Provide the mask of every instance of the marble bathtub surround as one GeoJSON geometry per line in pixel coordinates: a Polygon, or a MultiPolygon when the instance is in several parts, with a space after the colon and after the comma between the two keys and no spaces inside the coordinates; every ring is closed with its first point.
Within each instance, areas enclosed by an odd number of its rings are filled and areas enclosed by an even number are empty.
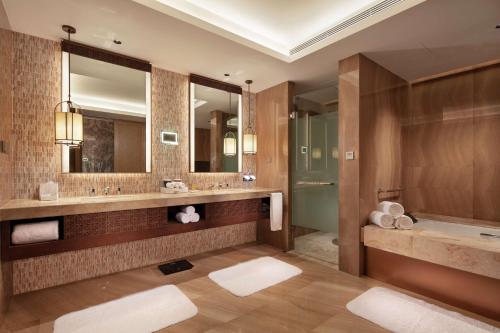
{"type": "MultiPolygon", "coordinates": [[[[67,174],[61,172],[61,148],[55,145],[53,127],[54,121],[53,106],[59,101],[61,94],[61,48],[58,42],[14,32],[8,32],[10,40],[7,48],[1,48],[6,54],[5,58],[12,59],[12,76],[7,72],[2,73],[6,80],[13,83],[12,102],[12,113],[2,118],[14,117],[12,122],[2,122],[2,126],[12,124],[11,128],[1,129],[6,133],[16,133],[12,150],[13,198],[24,199],[35,199],[38,194],[38,184],[51,180],[60,183],[60,197],[81,196],[87,195],[87,189],[91,187],[98,190],[97,196],[107,186],[114,188],[121,187],[123,193],[140,193],[157,192],[162,179],[166,177],[183,179],[187,184],[195,184],[198,189],[206,189],[211,184],[218,182],[228,183],[232,187],[242,187],[241,174],[235,173],[221,174],[189,173],[189,144],[188,131],[189,119],[188,76],[153,67],[151,75],[152,93],[152,137],[157,139],[152,140],[152,172],[136,174],[67,174]],[[165,128],[179,133],[179,145],[175,146],[160,144],[160,134],[165,128]]],[[[252,108],[255,104],[255,95],[244,92],[242,104],[243,108],[243,128],[248,124],[248,98],[252,99],[252,108]]],[[[242,170],[255,170],[255,156],[244,155],[242,170]]],[[[250,112],[253,118],[256,112],[250,112]]]]}
{"type": "Polygon", "coordinates": [[[481,239],[472,237],[453,235],[443,232],[432,230],[418,230],[420,229],[406,230],[383,229],[376,226],[368,225],[363,228],[363,241],[365,246],[417,259],[497,279],[500,279],[500,242],[496,239],[481,239]]]}

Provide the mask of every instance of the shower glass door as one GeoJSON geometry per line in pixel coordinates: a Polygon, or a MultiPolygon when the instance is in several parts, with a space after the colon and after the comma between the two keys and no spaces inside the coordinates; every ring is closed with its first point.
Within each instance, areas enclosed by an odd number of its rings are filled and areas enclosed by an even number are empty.
{"type": "Polygon", "coordinates": [[[306,96],[295,96],[295,109],[292,130],[293,149],[292,158],[292,230],[294,237],[294,247],[296,252],[335,264],[338,264],[338,248],[337,244],[338,230],[338,115],[336,103],[321,103],[306,96]]]}

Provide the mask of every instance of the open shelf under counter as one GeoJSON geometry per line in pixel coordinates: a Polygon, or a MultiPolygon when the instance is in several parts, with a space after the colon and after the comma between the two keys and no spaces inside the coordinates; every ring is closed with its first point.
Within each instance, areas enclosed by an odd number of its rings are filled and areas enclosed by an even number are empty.
{"type": "Polygon", "coordinates": [[[58,219],[62,225],[60,239],[52,241],[18,245],[12,245],[11,240],[12,229],[15,224],[26,222],[33,222],[53,218],[50,216],[6,221],[2,222],[2,260],[7,261],[54,254],[63,252],[74,251],[103,246],[160,237],[249,222],[256,222],[263,217],[263,209],[266,205],[266,198],[269,192],[253,192],[250,198],[245,199],[239,196],[237,200],[220,201],[221,197],[227,200],[227,196],[218,197],[208,203],[202,203],[190,201],[184,204],[144,208],[132,208],[79,214],[59,215],[58,219]],[[200,221],[183,224],[176,221],[174,216],[186,205],[193,205],[200,216],[200,221]]]}

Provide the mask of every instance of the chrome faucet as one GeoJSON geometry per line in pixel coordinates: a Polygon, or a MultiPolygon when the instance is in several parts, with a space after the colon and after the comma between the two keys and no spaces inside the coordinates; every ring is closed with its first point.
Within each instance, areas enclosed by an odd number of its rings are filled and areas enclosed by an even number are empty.
{"type": "Polygon", "coordinates": [[[107,195],[109,194],[110,187],[108,186],[104,188],[104,194],[107,195]]]}

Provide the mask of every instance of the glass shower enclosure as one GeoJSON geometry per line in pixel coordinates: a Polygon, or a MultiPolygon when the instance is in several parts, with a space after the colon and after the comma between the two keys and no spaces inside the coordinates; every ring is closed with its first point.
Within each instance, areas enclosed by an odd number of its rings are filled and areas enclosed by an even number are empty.
{"type": "Polygon", "coordinates": [[[294,239],[294,249],[296,253],[337,265],[338,261],[338,131],[338,104],[335,100],[336,94],[336,87],[330,87],[323,90],[295,96],[294,101],[294,112],[292,116],[292,216],[292,235],[294,239]]]}

